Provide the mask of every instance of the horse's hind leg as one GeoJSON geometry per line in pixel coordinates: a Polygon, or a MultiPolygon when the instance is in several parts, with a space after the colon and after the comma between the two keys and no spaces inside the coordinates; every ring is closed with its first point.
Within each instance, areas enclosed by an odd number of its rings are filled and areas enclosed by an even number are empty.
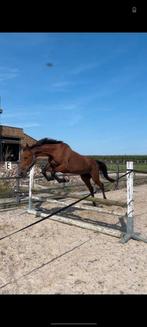
{"type": "Polygon", "coordinates": [[[91,176],[95,184],[97,184],[100,188],[102,192],[104,200],[105,198],[106,200],[106,197],[104,189],[104,184],[100,181],[99,176],[99,171],[97,170],[97,166],[96,169],[92,169],[91,174],[91,176]]]}
{"type": "MultiPolygon", "coordinates": [[[[93,187],[90,182],[91,176],[90,174],[82,174],[81,176],[80,174],[81,178],[85,184],[88,188],[90,192],[92,197],[94,198],[94,191],[93,187]]],[[[93,205],[96,206],[95,200],[94,202],[93,200],[93,205]]]]}

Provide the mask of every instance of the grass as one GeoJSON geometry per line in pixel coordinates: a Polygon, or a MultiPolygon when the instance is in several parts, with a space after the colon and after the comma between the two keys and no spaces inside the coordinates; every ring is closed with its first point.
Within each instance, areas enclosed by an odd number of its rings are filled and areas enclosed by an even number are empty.
{"type": "MultiPolygon", "coordinates": [[[[134,163],[134,169],[137,170],[145,172],[147,172],[147,164],[138,163],[140,164],[134,163]]],[[[118,168],[117,164],[113,164],[109,163],[107,164],[106,164],[109,171],[116,172],[118,168]]],[[[122,172],[126,172],[126,164],[119,164],[119,171],[122,172]]]]}

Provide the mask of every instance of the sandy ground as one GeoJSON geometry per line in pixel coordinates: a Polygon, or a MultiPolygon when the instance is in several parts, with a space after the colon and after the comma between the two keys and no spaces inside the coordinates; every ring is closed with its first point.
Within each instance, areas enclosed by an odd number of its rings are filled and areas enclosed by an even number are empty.
{"type": "MultiPolygon", "coordinates": [[[[92,231],[49,220],[46,220],[41,223],[35,225],[15,235],[0,241],[0,294],[147,294],[147,244],[145,243],[132,240],[125,244],[120,243],[118,238],[92,231]]],[[[0,237],[6,235],[35,221],[39,218],[31,214],[26,213],[26,208],[0,212],[0,237]]],[[[146,197],[147,185],[143,185],[134,187],[134,200],[135,216],[134,223],[135,231],[140,232],[147,237],[147,201],[146,197]]],[[[119,217],[112,214],[114,210],[123,216],[127,210],[113,206],[109,208],[111,215],[94,211],[88,210],[73,209],[66,213],[75,217],[79,216],[85,219],[92,219],[119,227],[121,225],[119,217]]],[[[107,194],[109,199],[126,201],[126,189],[116,191],[112,191],[107,194]]],[[[58,206],[54,204],[47,207],[51,209],[58,206]]]]}

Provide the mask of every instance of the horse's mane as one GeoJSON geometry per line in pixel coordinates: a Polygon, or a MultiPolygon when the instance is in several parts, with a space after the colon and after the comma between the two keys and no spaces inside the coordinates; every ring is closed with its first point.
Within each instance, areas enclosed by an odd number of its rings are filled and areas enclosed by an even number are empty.
{"type": "Polygon", "coordinates": [[[46,144],[55,144],[62,143],[64,142],[57,140],[48,138],[44,138],[42,139],[41,139],[34,144],[30,147],[31,149],[37,146],[40,146],[46,144]]]}

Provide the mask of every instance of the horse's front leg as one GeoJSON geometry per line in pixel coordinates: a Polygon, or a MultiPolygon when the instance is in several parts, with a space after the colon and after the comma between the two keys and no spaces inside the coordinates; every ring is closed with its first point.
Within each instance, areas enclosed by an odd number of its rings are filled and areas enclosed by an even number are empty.
{"type": "Polygon", "coordinates": [[[63,177],[58,177],[56,173],[54,171],[54,167],[49,163],[47,163],[45,167],[42,168],[42,172],[43,176],[48,180],[46,181],[57,180],[58,183],[62,183],[69,182],[69,179],[67,179],[63,177]],[[49,177],[46,172],[48,172],[46,171],[50,172],[51,175],[49,177]]]}
{"type": "Polygon", "coordinates": [[[57,172],[62,172],[57,168],[61,166],[59,165],[61,164],[58,164],[53,158],[50,162],[50,165],[52,169],[52,173],[54,177],[58,182],[58,183],[62,183],[69,182],[69,179],[64,177],[59,177],[55,172],[56,167],[57,169],[57,172]]]}
{"type": "MultiPolygon", "coordinates": [[[[50,176],[47,175],[46,171],[47,171],[46,167],[48,164],[44,167],[43,167],[41,171],[43,175],[46,179],[48,181],[54,180],[55,178],[54,173],[53,173],[51,169],[50,171],[50,176]]],[[[49,167],[48,170],[49,172],[49,167]]]]}
{"type": "Polygon", "coordinates": [[[64,177],[60,177],[56,175],[58,174],[54,173],[54,177],[58,182],[59,183],[64,183],[69,182],[69,179],[64,177]]]}

